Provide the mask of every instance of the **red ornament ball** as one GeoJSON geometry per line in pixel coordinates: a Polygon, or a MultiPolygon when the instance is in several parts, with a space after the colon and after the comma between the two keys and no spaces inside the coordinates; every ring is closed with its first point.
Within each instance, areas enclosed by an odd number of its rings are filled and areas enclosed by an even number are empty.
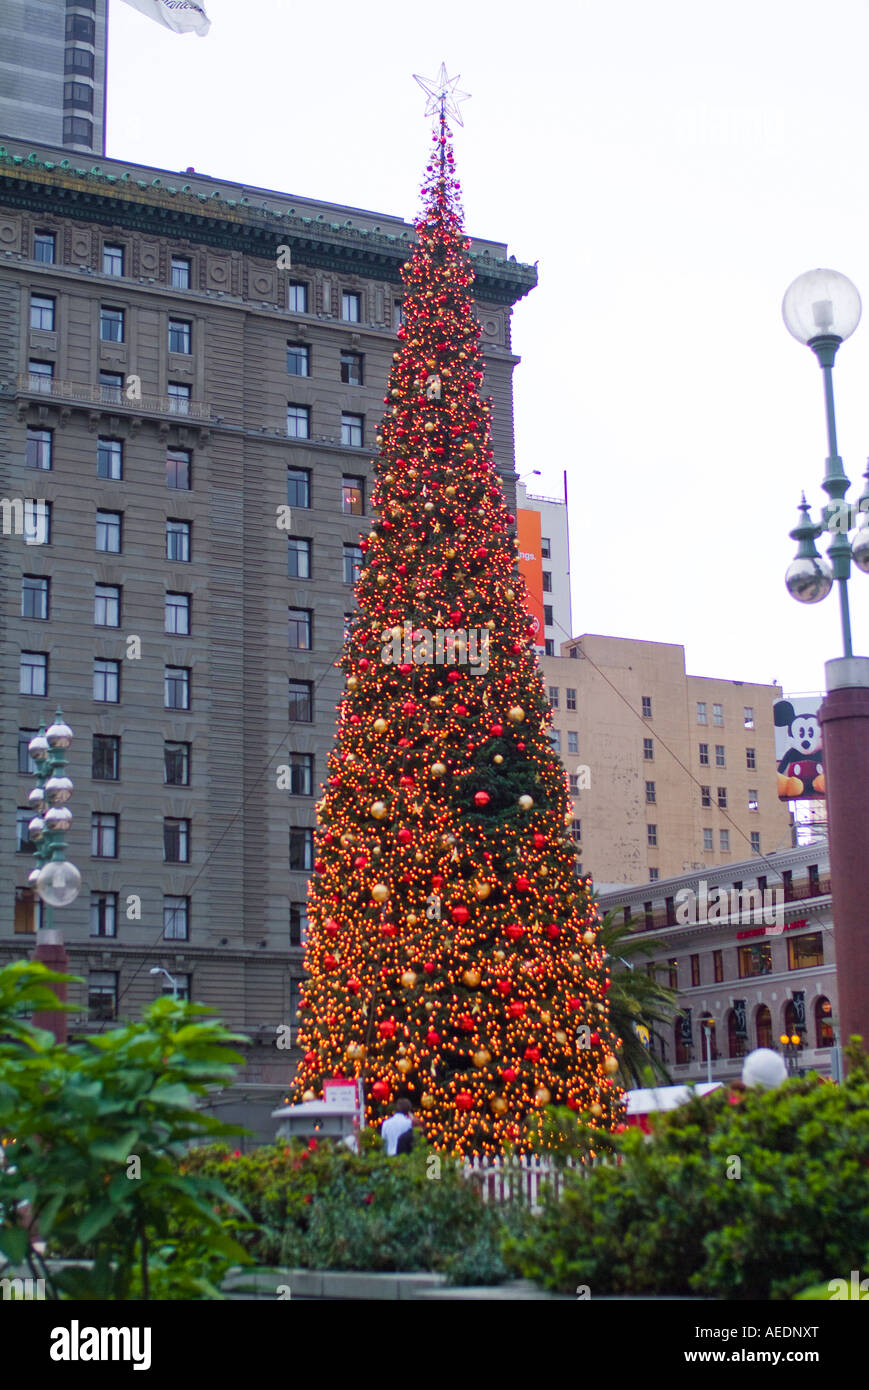
{"type": "Polygon", "coordinates": [[[476,806],[482,808],[489,804],[490,800],[489,794],[485,791],[481,790],[474,794],[474,802],[476,806]]]}
{"type": "Polygon", "coordinates": [[[456,1096],[456,1106],[461,1111],[466,1112],[472,1108],[473,1104],[473,1098],[470,1093],[463,1091],[456,1096]]]}
{"type": "Polygon", "coordinates": [[[459,924],[464,924],[468,919],[470,915],[469,910],[466,905],[460,904],[451,910],[451,916],[453,921],[459,924]]]}

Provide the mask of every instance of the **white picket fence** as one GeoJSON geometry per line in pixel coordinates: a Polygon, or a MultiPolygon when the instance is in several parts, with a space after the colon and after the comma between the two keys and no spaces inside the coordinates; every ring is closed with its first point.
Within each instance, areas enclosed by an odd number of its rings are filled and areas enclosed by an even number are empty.
{"type": "MultiPolygon", "coordinates": [[[[547,1185],[560,1195],[563,1184],[564,1169],[555,1166],[551,1160],[540,1156],[531,1155],[500,1158],[473,1157],[465,1162],[463,1175],[477,1186],[484,1202],[510,1203],[517,1202],[537,1211],[540,1207],[543,1188],[547,1185]]],[[[586,1174],[591,1168],[613,1160],[605,1156],[598,1156],[583,1163],[570,1157],[565,1164],[567,1170],[586,1174]]]]}

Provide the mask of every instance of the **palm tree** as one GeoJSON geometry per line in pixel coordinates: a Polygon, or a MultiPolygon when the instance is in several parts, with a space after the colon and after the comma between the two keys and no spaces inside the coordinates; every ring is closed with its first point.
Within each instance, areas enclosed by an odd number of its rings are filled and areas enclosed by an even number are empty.
{"type": "Polygon", "coordinates": [[[656,1083],[673,1084],[672,1079],[660,1055],[642,1042],[634,1025],[645,1026],[652,1040],[662,1041],[662,1035],[654,1025],[670,1026],[678,1012],[677,993],[643,968],[636,968],[642,958],[643,967],[649,955],[665,947],[665,943],[629,928],[626,924],[616,922],[611,911],[603,917],[598,943],[610,958],[612,983],[608,994],[611,1027],[623,1039],[618,1054],[620,1066],[617,1082],[627,1089],[656,1083]]]}

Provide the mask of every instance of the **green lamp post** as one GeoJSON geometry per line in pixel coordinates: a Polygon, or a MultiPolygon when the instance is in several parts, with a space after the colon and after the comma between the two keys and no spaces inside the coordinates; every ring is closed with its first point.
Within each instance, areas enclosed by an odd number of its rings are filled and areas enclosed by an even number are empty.
{"type": "MultiPolygon", "coordinates": [[[[81,876],[78,869],[66,859],[66,836],[72,817],[66,805],[73,791],[73,783],[65,774],[67,763],[66,752],[74,737],[58,708],[55,721],[46,729],[44,725],[28,745],[28,750],[37,766],[36,785],[29,794],[29,801],[36,813],[29,823],[28,832],[36,847],[34,854],[37,865],[28,877],[44,906],[33,957],[52,969],[64,973],[68,968],[68,959],[61,929],[54,925],[53,909],[67,906],[78,896],[81,886],[81,876]]],[[[66,1012],[47,1012],[33,1017],[35,1023],[52,1031],[58,1043],[67,1041],[66,1012]]],[[[56,985],[54,990],[61,1002],[66,1001],[66,985],[56,985]]]]}
{"type": "Polygon", "coordinates": [[[869,944],[863,901],[863,867],[869,830],[864,788],[869,778],[869,658],[853,655],[848,586],[852,560],[859,570],[869,574],[869,478],[856,508],[846,500],[850,485],[838,452],[832,372],[838,348],[858,327],[862,309],[859,293],[848,278],[833,270],[817,269],[798,276],[785,293],[781,310],[788,332],[814,352],[823,374],[828,453],[822,486],[828,497],[819,524],[813,523],[803,495],[798,524],[789,534],[799,543],[797,553],[785,575],[786,588],[797,601],[811,605],[824,599],[837,584],[844,655],[825,663],[827,694],[818,714],[823,736],[823,764],[829,828],[829,849],[840,1017],[843,1042],[856,1033],[869,1042],[869,944]],[[832,536],[825,559],[819,555],[814,544],[825,532],[832,536]]]}

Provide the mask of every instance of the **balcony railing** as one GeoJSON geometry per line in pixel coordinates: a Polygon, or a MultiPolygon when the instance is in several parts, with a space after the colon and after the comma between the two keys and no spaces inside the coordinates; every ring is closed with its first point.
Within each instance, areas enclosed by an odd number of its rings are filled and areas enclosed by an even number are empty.
{"type": "Polygon", "coordinates": [[[180,420],[211,421],[212,417],[210,404],[177,397],[145,395],[128,395],[123,387],[65,381],[35,373],[20,373],[16,383],[18,393],[50,398],[57,401],[92,405],[115,410],[119,408],[130,412],[168,415],[180,420]]]}

